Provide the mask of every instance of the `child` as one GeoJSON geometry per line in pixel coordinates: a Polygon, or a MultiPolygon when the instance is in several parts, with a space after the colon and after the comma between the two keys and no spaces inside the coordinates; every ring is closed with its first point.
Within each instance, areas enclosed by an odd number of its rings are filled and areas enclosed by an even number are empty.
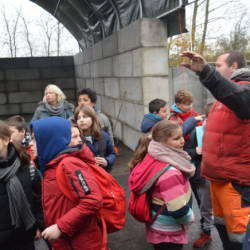
{"type": "Polygon", "coordinates": [[[43,228],[43,219],[41,199],[41,178],[36,170],[31,178],[30,169],[30,161],[29,157],[21,145],[11,141],[11,132],[7,124],[1,121],[0,122],[0,204],[1,208],[0,219],[0,250],[18,250],[16,249],[34,250],[34,240],[40,237],[40,232],[43,228]]]}
{"type": "Polygon", "coordinates": [[[20,145],[27,146],[29,142],[30,138],[29,137],[28,128],[26,124],[25,120],[22,116],[18,115],[14,115],[16,116],[12,116],[7,119],[6,122],[8,125],[11,132],[11,141],[16,143],[20,145]]]}
{"type": "MultiPolygon", "coordinates": [[[[185,144],[184,149],[191,157],[192,161],[196,167],[195,174],[190,180],[191,186],[200,209],[201,217],[201,228],[202,232],[199,238],[194,242],[193,246],[197,248],[203,247],[209,243],[210,243],[212,239],[211,234],[211,230],[214,224],[213,220],[213,216],[211,200],[210,189],[210,182],[204,178],[200,177],[200,168],[202,157],[202,145],[201,145],[202,138],[198,138],[203,136],[203,132],[204,126],[200,126],[193,129],[188,140],[185,144]],[[199,132],[200,128],[203,131],[199,132]]],[[[205,106],[205,113],[207,117],[209,112],[213,104],[214,103],[210,103],[205,106]]],[[[205,119],[204,124],[205,126],[206,121],[205,119]]]]}
{"type": "Polygon", "coordinates": [[[101,130],[100,124],[94,110],[87,105],[82,105],[77,107],[74,114],[74,120],[78,127],[82,135],[83,140],[93,153],[95,157],[96,164],[102,167],[108,171],[112,171],[111,170],[116,158],[116,153],[115,155],[114,147],[109,136],[105,131],[101,130]]]}
{"type": "Polygon", "coordinates": [[[150,132],[153,126],[158,122],[166,118],[168,114],[167,107],[167,102],[161,99],[153,99],[149,104],[149,113],[144,115],[144,117],[141,124],[141,132],[146,133],[150,132]]]}
{"type": "Polygon", "coordinates": [[[78,106],[82,105],[83,104],[87,105],[91,107],[95,110],[97,116],[98,116],[102,129],[109,134],[111,140],[113,145],[114,145],[114,141],[112,128],[110,122],[108,118],[105,114],[101,112],[96,108],[97,96],[95,91],[89,88],[85,88],[78,92],[77,97],[78,106]]]}
{"type": "Polygon", "coordinates": [[[192,108],[193,102],[193,98],[192,93],[186,90],[179,90],[175,95],[175,104],[173,104],[170,110],[170,115],[169,120],[179,121],[178,122],[178,124],[182,126],[183,125],[184,127],[184,123],[186,120],[185,127],[185,133],[183,133],[185,138],[185,142],[189,137],[191,132],[195,126],[199,126],[202,125],[203,116],[201,115],[193,109],[192,108]]]}
{"type": "Polygon", "coordinates": [[[39,160],[39,164],[43,172],[43,208],[47,228],[42,233],[43,238],[51,241],[52,246],[54,250],[66,250],[70,249],[79,250],[83,249],[88,250],[100,250],[102,246],[102,234],[98,219],[97,214],[102,204],[102,195],[89,167],[85,162],[90,162],[94,165],[94,159],[90,151],[86,146],[78,147],[68,147],[71,141],[71,131],[70,122],[60,117],[49,117],[30,123],[35,137],[31,144],[36,144],[39,160]],[[56,170],[59,164],[66,176],[65,180],[70,188],[72,194],[79,202],[73,202],[64,195],[58,185],[56,177],[56,170]],[[79,159],[83,161],[79,167],[79,159]]]}
{"type": "MultiPolygon", "coordinates": [[[[155,249],[172,249],[182,249],[183,245],[188,242],[187,230],[188,226],[194,221],[194,216],[191,207],[192,199],[191,194],[191,190],[188,179],[194,174],[195,168],[190,162],[190,158],[187,153],[183,151],[184,141],[181,127],[174,121],[163,120],[159,122],[153,127],[152,134],[152,139],[149,144],[148,148],[148,152],[144,158],[134,167],[129,178],[129,186],[131,191],[138,193],[148,184],[148,180],[152,179],[160,169],[170,166],[170,168],[159,177],[152,189],[150,189],[151,195],[151,212],[152,218],[164,205],[165,208],[156,218],[152,224],[146,224],[146,233],[147,241],[153,243],[155,249]]],[[[144,156],[145,153],[140,146],[141,156],[144,156]]],[[[139,162],[138,154],[135,154],[139,162]]]]}

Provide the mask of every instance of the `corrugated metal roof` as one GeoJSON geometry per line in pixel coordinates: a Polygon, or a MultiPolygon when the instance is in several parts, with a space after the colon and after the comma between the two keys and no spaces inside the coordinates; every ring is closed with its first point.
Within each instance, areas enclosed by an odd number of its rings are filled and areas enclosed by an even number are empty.
{"type": "Polygon", "coordinates": [[[188,2],[188,0],[30,0],[37,4],[52,14],[67,28],[78,41],[82,48],[88,47],[110,35],[114,32],[136,20],[143,17],[160,18],[167,23],[169,36],[185,31],[185,21],[185,6],[188,2]]]}

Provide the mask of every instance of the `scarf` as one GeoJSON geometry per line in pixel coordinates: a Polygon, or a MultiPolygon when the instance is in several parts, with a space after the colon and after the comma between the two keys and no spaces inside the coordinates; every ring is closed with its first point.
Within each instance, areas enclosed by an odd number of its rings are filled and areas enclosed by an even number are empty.
{"type": "Polygon", "coordinates": [[[59,116],[65,118],[66,118],[64,114],[64,112],[66,105],[67,104],[65,100],[61,101],[57,106],[53,106],[48,103],[49,102],[44,102],[45,108],[50,116],[59,116]]]}
{"type": "Polygon", "coordinates": [[[21,166],[21,163],[19,158],[16,154],[14,147],[10,148],[9,157],[7,161],[0,161],[1,168],[0,169],[0,180],[6,183],[6,188],[9,201],[10,214],[11,218],[12,225],[16,229],[24,225],[26,230],[29,230],[35,223],[35,219],[32,213],[28,200],[21,184],[19,180],[16,175],[21,166]],[[13,159],[14,157],[17,157],[13,160],[13,159]]]}
{"type": "Polygon", "coordinates": [[[160,161],[168,163],[182,172],[185,176],[189,178],[193,176],[195,171],[195,166],[190,162],[191,158],[184,150],[179,149],[165,145],[156,141],[152,140],[149,145],[148,149],[148,153],[154,158],[160,161]]]}

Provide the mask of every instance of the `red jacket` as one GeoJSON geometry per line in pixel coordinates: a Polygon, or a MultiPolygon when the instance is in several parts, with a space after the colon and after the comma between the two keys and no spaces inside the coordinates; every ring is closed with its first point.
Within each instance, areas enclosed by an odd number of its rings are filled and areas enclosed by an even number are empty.
{"type": "MultiPolygon", "coordinates": [[[[244,185],[250,186],[250,172],[249,168],[250,160],[250,120],[246,119],[240,119],[235,113],[220,102],[217,101],[213,106],[209,114],[205,129],[205,132],[203,140],[202,156],[202,163],[201,172],[202,176],[214,181],[228,181],[244,185]]],[[[239,84],[250,83],[248,82],[237,82],[239,84]]]]}
{"type": "Polygon", "coordinates": [[[44,173],[43,184],[43,203],[45,222],[47,227],[56,223],[64,235],[58,240],[51,242],[54,250],[100,250],[102,242],[102,234],[97,220],[96,213],[102,205],[102,196],[99,189],[87,164],[84,163],[89,161],[93,163],[93,156],[87,146],[83,146],[81,150],[71,153],[61,154],[47,165],[44,173]],[[79,204],[75,204],[67,198],[60,190],[57,185],[56,178],[56,167],[60,161],[62,162],[63,170],[70,185],[72,193],[79,199],[79,204]],[[69,154],[78,157],[84,161],[80,168],[72,159],[66,158],[69,154]],[[79,171],[87,187],[84,189],[79,177],[79,171]]]}

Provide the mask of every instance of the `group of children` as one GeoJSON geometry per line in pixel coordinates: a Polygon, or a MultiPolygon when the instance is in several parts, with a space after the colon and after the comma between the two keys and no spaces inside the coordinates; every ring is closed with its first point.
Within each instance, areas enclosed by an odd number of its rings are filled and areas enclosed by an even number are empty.
{"type": "Polygon", "coordinates": [[[183,90],[179,90],[175,96],[175,102],[168,113],[167,109],[167,105],[166,101],[159,99],[152,100],[149,104],[149,113],[144,116],[141,125],[141,130],[144,134],[140,139],[132,159],[129,164],[131,171],[129,178],[129,187],[132,192],[139,194],[147,184],[155,180],[156,173],[162,167],[162,162],[169,167],[167,171],[160,175],[153,186],[149,191],[151,198],[151,216],[155,218],[153,222],[146,224],[146,233],[147,241],[152,243],[155,249],[182,249],[183,245],[188,243],[187,234],[189,226],[194,220],[194,216],[192,208],[192,198],[191,193],[194,192],[201,214],[201,235],[193,244],[194,247],[200,248],[212,241],[211,230],[213,223],[213,218],[211,204],[209,182],[200,176],[200,166],[202,154],[202,138],[205,122],[205,118],[208,114],[211,104],[207,105],[206,111],[206,115],[200,115],[192,108],[193,100],[193,96],[189,91],[183,90]]]}
{"type": "MultiPolygon", "coordinates": [[[[57,98],[56,103],[65,99],[64,93],[55,85],[50,85],[46,87],[42,105],[50,110],[37,111],[30,125],[30,138],[25,120],[20,116],[11,117],[4,122],[0,121],[0,200],[3,210],[0,216],[0,248],[16,250],[21,246],[23,250],[34,250],[34,239],[44,238],[47,242],[49,248],[52,244],[54,250],[81,249],[98,250],[102,249],[102,233],[97,213],[102,205],[102,197],[97,183],[86,163],[90,162],[110,172],[116,158],[111,127],[108,118],[96,109],[96,93],[90,89],[85,89],[79,92],[77,99],[78,107],[65,119],[65,113],[58,117],[50,112],[59,112],[53,108],[53,97],[57,98]],[[57,168],[59,164],[64,164],[65,175],[75,197],[80,201],[76,204],[68,199],[61,191],[57,183],[57,168]],[[73,160],[74,156],[81,160],[83,166],[79,167],[78,162],[73,160]],[[38,120],[38,113],[43,115],[38,120]]],[[[194,242],[194,247],[201,247],[211,241],[211,229],[213,224],[209,188],[209,183],[199,175],[199,167],[202,153],[201,136],[200,132],[204,125],[204,117],[192,109],[193,98],[191,93],[185,90],[179,90],[175,96],[175,103],[171,108],[169,113],[166,100],[156,99],[149,103],[149,113],[145,115],[141,124],[141,130],[144,134],[139,141],[133,157],[129,164],[131,171],[129,179],[129,187],[134,192],[139,192],[163,165],[168,168],[156,181],[154,186],[150,189],[151,201],[151,215],[156,217],[154,221],[146,225],[146,233],[147,241],[152,243],[155,249],[181,249],[188,241],[187,232],[190,225],[194,220],[194,214],[192,208],[192,191],[193,191],[201,211],[201,224],[202,232],[200,238],[194,242]]]]}
{"type": "MultiPolygon", "coordinates": [[[[105,250],[102,244],[103,234],[98,212],[102,204],[102,195],[98,185],[88,166],[97,166],[110,172],[116,158],[113,142],[108,132],[109,123],[104,115],[93,108],[95,101],[90,98],[95,98],[95,92],[89,89],[85,89],[78,93],[78,106],[74,111],[73,115],[67,117],[51,115],[48,111],[43,111],[41,119],[37,119],[37,115],[33,117],[29,129],[23,117],[17,115],[0,122],[0,203],[2,207],[0,218],[0,250],[35,250],[34,242],[38,239],[45,239],[47,249],[51,247],[56,250],[73,249],[105,250]],[[57,182],[57,168],[59,164],[63,165],[67,183],[71,187],[73,195],[78,199],[77,204],[68,199],[61,191],[57,182]],[[83,162],[79,167],[79,161],[74,161],[74,157],[83,162]],[[87,102],[91,100],[92,106],[87,102]],[[97,118],[101,114],[101,118],[97,118]]],[[[56,85],[50,85],[46,88],[43,101],[47,103],[54,95],[57,99],[65,100],[61,90],[56,85]]]]}

